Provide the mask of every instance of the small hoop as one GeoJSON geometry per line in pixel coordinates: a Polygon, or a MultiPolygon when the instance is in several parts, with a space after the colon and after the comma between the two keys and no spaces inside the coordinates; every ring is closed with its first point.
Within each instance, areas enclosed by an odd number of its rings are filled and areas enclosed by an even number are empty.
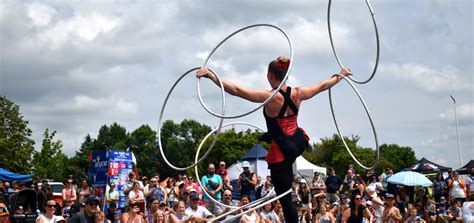
{"type": "MultiPolygon", "coordinates": [[[[199,146],[196,152],[195,161],[195,162],[199,162],[197,160],[199,156],[200,151],[205,142],[214,132],[218,130],[218,127],[210,132],[204,137],[199,146]]],[[[245,125],[253,127],[260,131],[264,132],[264,130],[258,126],[255,125],[250,123],[244,122],[230,122],[232,123],[223,124],[221,128],[232,125],[245,125]]],[[[223,207],[230,208],[240,208],[238,207],[224,204],[210,196],[204,188],[202,192],[207,195],[210,200],[223,206],[223,207]]],[[[274,189],[273,187],[272,190],[265,196],[246,205],[245,206],[245,207],[254,205],[261,202],[269,196],[274,189]]],[[[201,187],[203,187],[198,172],[197,166],[194,166],[196,179],[201,187]]]]}
{"type": "Polygon", "coordinates": [[[286,32],[282,29],[274,25],[268,24],[255,24],[253,25],[247,26],[238,30],[234,32],[228,36],[223,40],[213,49],[204,62],[203,67],[206,66],[210,58],[219,47],[227,40],[236,34],[244,30],[259,26],[270,27],[279,30],[286,38],[288,42],[290,49],[290,64],[286,73],[281,83],[275,91],[262,103],[254,109],[248,112],[242,114],[230,116],[224,116],[224,114],[219,115],[211,110],[207,106],[202,99],[200,91],[200,78],[198,79],[198,83],[197,88],[199,101],[205,110],[212,115],[216,117],[228,119],[233,119],[242,117],[252,113],[264,106],[275,96],[285,83],[288,78],[290,72],[292,67],[293,61],[293,47],[292,42],[290,38],[286,32]]]}
{"type": "Polygon", "coordinates": [[[346,82],[348,82],[353,89],[356,93],[360,100],[363,105],[369,119],[373,132],[375,140],[376,148],[376,159],[373,165],[374,166],[368,167],[364,166],[361,162],[359,162],[353,154],[344,139],[342,135],[338,126],[332,102],[331,92],[331,88],[329,88],[329,99],[331,111],[335,126],[337,130],[337,132],[343,143],[345,147],[353,159],[358,165],[364,169],[369,170],[375,169],[375,168],[379,161],[379,147],[378,140],[375,128],[369,111],[361,95],[355,86],[349,79],[344,76],[339,74],[336,74],[332,76],[339,76],[343,78],[346,82]]]}
{"type": "MultiPolygon", "coordinates": [[[[160,114],[158,128],[158,143],[161,155],[162,155],[165,162],[172,168],[179,171],[183,171],[191,168],[195,166],[202,160],[207,157],[213,148],[217,140],[219,134],[222,127],[223,122],[223,118],[220,119],[219,125],[217,129],[215,130],[216,136],[212,142],[206,153],[198,160],[193,164],[189,166],[185,167],[177,167],[171,164],[168,160],[164,152],[161,139],[161,129],[163,122],[163,116],[166,105],[169,98],[171,94],[176,86],[184,77],[190,73],[201,68],[198,67],[189,70],[179,77],[173,85],[167,95],[163,104],[160,114]]],[[[222,116],[225,112],[225,94],[222,81],[219,76],[215,72],[211,70],[215,74],[218,79],[221,86],[222,92],[222,116]]]]}
{"type": "MultiPolygon", "coordinates": [[[[370,4],[369,0],[366,0],[366,3],[371,14],[376,36],[376,42],[377,48],[376,59],[374,67],[371,75],[368,79],[364,81],[360,81],[356,80],[349,76],[348,78],[352,80],[354,82],[360,84],[364,84],[369,82],[374,76],[377,70],[378,64],[379,63],[380,47],[379,35],[377,26],[374,13],[371,5],[370,4]]],[[[327,20],[329,37],[333,53],[341,69],[344,67],[337,54],[333,41],[331,29],[330,15],[331,9],[331,0],[329,0],[327,14],[327,20]]]]}

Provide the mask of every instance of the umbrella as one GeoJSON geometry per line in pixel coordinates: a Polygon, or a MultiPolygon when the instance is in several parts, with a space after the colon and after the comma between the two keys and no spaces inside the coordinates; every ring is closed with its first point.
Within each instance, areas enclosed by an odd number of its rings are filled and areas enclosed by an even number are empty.
{"type": "Polygon", "coordinates": [[[424,175],[417,172],[409,171],[402,171],[404,172],[399,172],[389,177],[387,180],[389,183],[405,185],[406,186],[420,186],[427,187],[432,185],[433,183],[425,176],[424,175]]]}

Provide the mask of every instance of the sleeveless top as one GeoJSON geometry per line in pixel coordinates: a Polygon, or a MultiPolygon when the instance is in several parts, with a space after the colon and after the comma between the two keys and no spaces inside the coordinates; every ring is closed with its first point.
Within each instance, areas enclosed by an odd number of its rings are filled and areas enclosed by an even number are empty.
{"type": "Polygon", "coordinates": [[[353,215],[352,209],[351,211],[350,209],[351,213],[350,217],[347,222],[350,223],[361,223],[363,220],[363,214],[364,208],[361,206],[359,206],[359,209],[357,215],[353,215]]]}
{"type": "Polygon", "coordinates": [[[319,219],[318,223],[330,223],[331,221],[327,213],[326,214],[324,217],[321,213],[318,213],[318,219],[319,219]]]}
{"type": "Polygon", "coordinates": [[[42,219],[43,223],[56,223],[57,216],[53,215],[54,216],[50,219],[45,216],[45,215],[42,214],[38,216],[37,219],[42,219]]]}
{"type": "MultiPolygon", "coordinates": [[[[249,195],[255,195],[256,190],[255,189],[248,181],[242,180],[241,183],[241,194],[249,195]]],[[[249,179],[252,179],[254,172],[250,172],[252,171],[248,172],[244,172],[240,174],[242,175],[240,176],[245,177],[249,179]]]]}
{"type": "Polygon", "coordinates": [[[288,86],[286,92],[280,89],[279,93],[284,97],[284,101],[278,116],[274,117],[269,117],[266,113],[264,108],[263,111],[268,131],[271,138],[271,142],[266,159],[267,163],[269,164],[269,168],[272,168],[280,166],[285,163],[291,165],[296,158],[303,152],[305,146],[307,146],[309,138],[304,131],[298,127],[297,120],[298,109],[297,107],[291,98],[291,87],[288,86]],[[284,116],[288,106],[295,113],[289,116],[284,116]]]}
{"type": "Polygon", "coordinates": [[[242,217],[250,223],[256,223],[257,217],[255,213],[253,212],[252,211],[250,215],[248,215],[248,213],[243,215],[242,217]]]}

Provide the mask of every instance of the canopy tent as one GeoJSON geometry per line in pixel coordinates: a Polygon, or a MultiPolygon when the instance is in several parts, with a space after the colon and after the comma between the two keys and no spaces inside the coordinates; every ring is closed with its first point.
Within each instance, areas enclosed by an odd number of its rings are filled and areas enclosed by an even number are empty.
{"type": "Polygon", "coordinates": [[[296,167],[298,174],[305,178],[310,179],[313,177],[315,172],[324,173],[322,174],[326,175],[326,168],[315,165],[307,160],[302,156],[299,156],[296,160],[296,167]]]}
{"type": "Polygon", "coordinates": [[[228,175],[230,180],[238,180],[239,176],[243,171],[242,164],[243,161],[248,161],[250,164],[250,170],[254,172],[264,180],[270,173],[267,163],[266,163],[265,159],[267,152],[260,144],[256,144],[244,155],[237,162],[232,165],[228,167],[228,175]]]}
{"type": "Polygon", "coordinates": [[[409,170],[425,174],[435,173],[444,172],[448,172],[452,170],[451,168],[442,166],[435,163],[426,159],[427,158],[422,158],[416,163],[409,167],[408,168],[409,170]]]}
{"type": "Polygon", "coordinates": [[[31,181],[31,174],[16,174],[2,168],[0,168],[0,180],[7,181],[26,182],[31,181]]]}
{"type": "Polygon", "coordinates": [[[456,170],[457,172],[458,170],[459,174],[469,174],[470,169],[473,168],[474,168],[474,160],[470,160],[467,164],[460,168],[456,170]]]}

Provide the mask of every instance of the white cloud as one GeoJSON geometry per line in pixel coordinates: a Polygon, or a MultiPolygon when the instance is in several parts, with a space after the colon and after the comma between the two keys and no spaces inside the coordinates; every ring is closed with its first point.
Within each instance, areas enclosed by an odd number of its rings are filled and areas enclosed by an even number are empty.
{"type": "MultiPolygon", "coordinates": [[[[459,104],[461,105],[456,105],[456,113],[459,123],[468,123],[472,124],[474,120],[474,104],[459,104]]],[[[453,108],[444,112],[439,115],[442,120],[448,121],[452,123],[455,123],[455,113],[454,108],[453,108]]]]}
{"type": "Polygon", "coordinates": [[[448,65],[443,67],[439,70],[420,64],[412,63],[398,64],[390,63],[388,64],[382,64],[379,68],[379,73],[387,78],[391,78],[408,81],[416,85],[425,91],[429,92],[433,92],[460,91],[472,91],[473,88],[469,81],[462,75],[462,71],[460,71],[456,68],[448,65]]]}
{"type": "Polygon", "coordinates": [[[28,15],[32,21],[33,25],[36,26],[40,27],[48,25],[56,14],[57,14],[57,11],[52,7],[48,5],[43,4],[36,2],[32,2],[34,3],[26,3],[25,5],[27,12],[28,15]]]}

